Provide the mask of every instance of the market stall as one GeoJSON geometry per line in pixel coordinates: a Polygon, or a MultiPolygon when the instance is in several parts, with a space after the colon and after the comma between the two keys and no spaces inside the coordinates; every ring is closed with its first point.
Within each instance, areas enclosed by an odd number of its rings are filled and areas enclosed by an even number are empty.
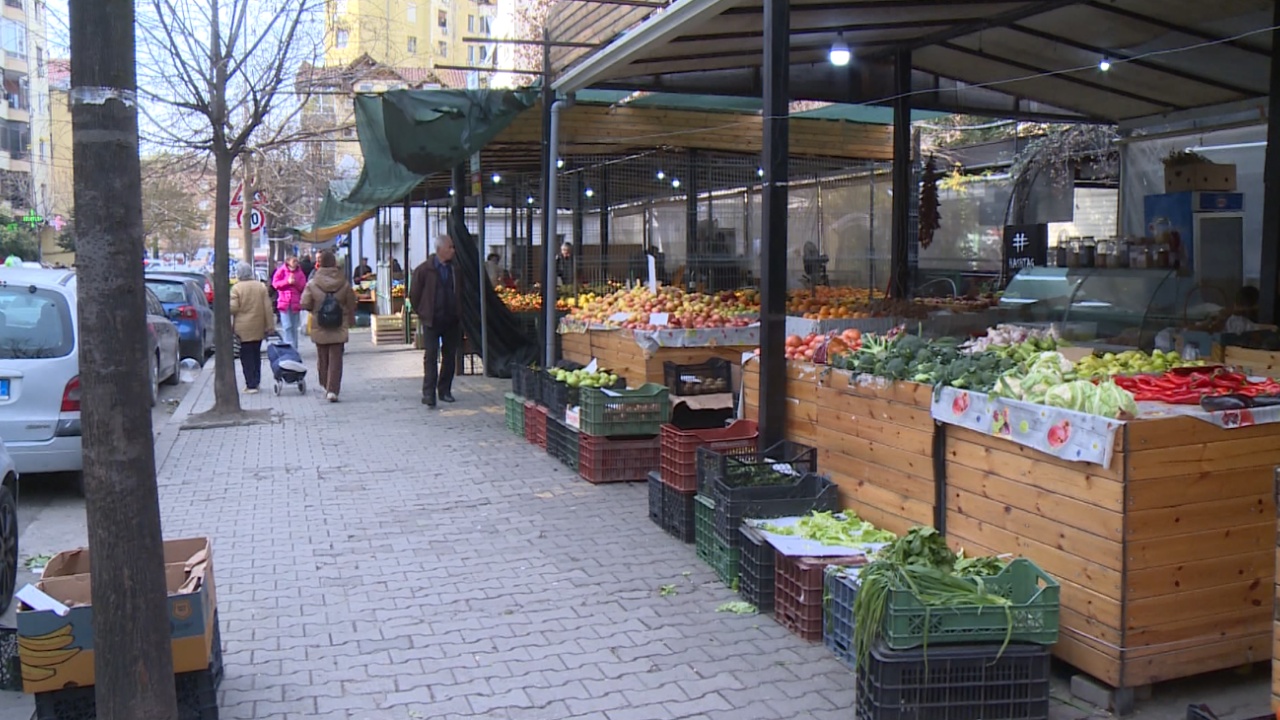
{"type": "MultiPolygon", "coordinates": [[[[1267,657],[1272,628],[1274,469],[1280,462],[1280,425],[1273,422],[1274,408],[1208,413],[1193,405],[1142,402],[1135,418],[1124,420],[962,389],[871,376],[859,371],[793,360],[788,363],[786,428],[790,439],[815,445],[821,466],[840,487],[841,504],[881,527],[899,534],[920,523],[943,530],[953,547],[977,554],[1008,553],[1027,557],[1061,582],[1061,634],[1054,651],[1061,658],[1112,687],[1122,690],[1253,662],[1267,657]]],[[[757,415],[758,362],[744,366],[745,415],[757,415]]],[[[1084,377],[1107,363],[1099,358],[1074,367],[1084,377]]],[[[1150,362],[1153,378],[1161,366],[1179,363],[1169,360],[1132,360],[1134,368],[1150,362]]],[[[1132,702],[1132,694],[1119,693],[1117,703],[1132,702]]]]}

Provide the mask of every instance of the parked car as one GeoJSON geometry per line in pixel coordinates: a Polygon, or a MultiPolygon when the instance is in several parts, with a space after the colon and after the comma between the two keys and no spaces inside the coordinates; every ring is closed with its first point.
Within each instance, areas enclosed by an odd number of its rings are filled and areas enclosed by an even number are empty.
{"type": "Polygon", "coordinates": [[[82,468],[80,410],[81,397],[78,361],[77,299],[75,274],[67,270],[0,268],[0,435],[19,473],[79,472],[82,468]]]}
{"type": "Polygon", "coordinates": [[[17,510],[19,476],[13,460],[1,442],[0,445],[0,614],[6,612],[12,601],[16,586],[19,557],[19,534],[17,510]]]}
{"type": "Polygon", "coordinates": [[[214,316],[203,291],[195,281],[181,276],[156,274],[145,276],[146,286],[153,291],[162,304],[167,317],[177,326],[180,340],[180,353],[182,357],[190,357],[203,364],[213,346],[214,316]]]}
{"type": "Polygon", "coordinates": [[[208,304],[212,306],[214,299],[214,291],[211,277],[207,274],[196,270],[184,269],[167,269],[149,268],[146,275],[164,275],[184,277],[195,281],[199,284],[205,295],[208,304]]]}
{"type": "Polygon", "coordinates": [[[146,298],[148,333],[148,347],[152,373],[151,380],[151,403],[154,407],[158,401],[160,383],[177,384],[180,378],[180,341],[178,329],[168,318],[163,304],[150,288],[146,288],[146,298]]]}

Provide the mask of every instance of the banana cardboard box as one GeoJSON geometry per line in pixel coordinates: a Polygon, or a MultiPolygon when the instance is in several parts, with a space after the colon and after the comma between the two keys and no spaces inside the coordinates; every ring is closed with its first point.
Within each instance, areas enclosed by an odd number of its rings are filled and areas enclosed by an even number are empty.
{"type": "MultiPolygon", "coordinates": [[[[90,578],[90,553],[87,548],[60,553],[50,560],[36,588],[69,608],[69,613],[63,617],[50,610],[34,610],[23,604],[17,616],[19,654],[24,690],[28,694],[94,685],[94,644],[90,578]]],[[[202,670],[208,667],[212,650],[215,599],[211,545],[208,538],[165,541],[164,554],[174,671],[178,673],[202,670]]]]}

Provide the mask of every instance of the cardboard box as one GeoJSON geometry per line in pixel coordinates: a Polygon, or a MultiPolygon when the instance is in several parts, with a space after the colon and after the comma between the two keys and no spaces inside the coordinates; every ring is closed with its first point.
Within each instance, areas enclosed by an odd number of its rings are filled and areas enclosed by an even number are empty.
{"type": "MultiPolygon", "coordinates": [[[[70,687],[92,686],[95,682],[94,666],[93,609],[91,602],[90,553],[87,548],[58,554],[48,563],[43,579],[34,587],[70,608],[69,613],[62,617],[52,610],[34,610],[25,604],[19,608],[17,617],[19,652],[25,693],[34,693],[60,690],[70,687]]],[[[198,671],[207,668],[213,651],[214,613],[216,603],[211,546],[207,537],[166,541],[164,546],[166,583],[169,595],[168,610],[175,673],[198,671]]]]}
{"type": "Polygon", "coordinates": [[[1237,182],[1237,169],[1235,164],[1191,163],[1190,164],[1165,165],[1165,193],[1172,193],[1190,191],[1208,191],[1231,192],[1236,190],[1237,182]]]}

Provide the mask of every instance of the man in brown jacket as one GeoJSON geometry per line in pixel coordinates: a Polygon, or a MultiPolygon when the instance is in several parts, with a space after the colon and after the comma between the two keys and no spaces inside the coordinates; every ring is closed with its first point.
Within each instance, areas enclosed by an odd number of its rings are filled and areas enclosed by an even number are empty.
{"type": "Polygon", "coordinates": [[[446,403],[455,402],[451,389],[462,332],[460,323],[461,283],[454,260],[455,250],[453,240],[446,234],[436,239],[436,252],[414,270],[410,290],[412,307],[419,317],[420,330],[425,340],[423,390],[422,403],[435,408],[437,398],[446,403]]]}

